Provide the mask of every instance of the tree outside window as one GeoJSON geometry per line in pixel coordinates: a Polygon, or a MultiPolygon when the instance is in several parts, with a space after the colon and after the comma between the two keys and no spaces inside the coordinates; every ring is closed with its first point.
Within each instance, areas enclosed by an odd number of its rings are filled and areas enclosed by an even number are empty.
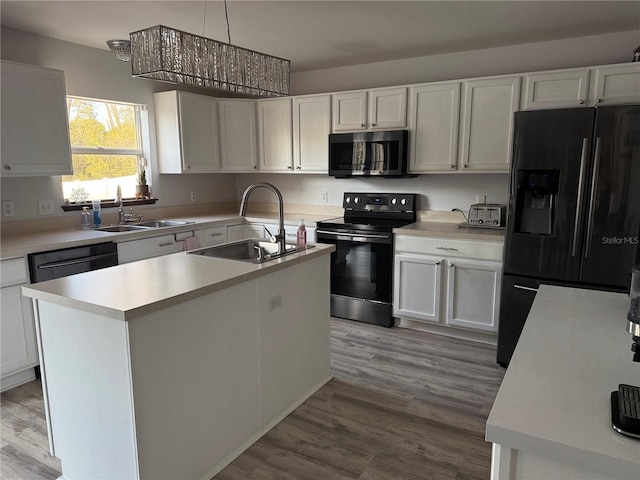
{"type": "Polygon", "coordinates": [[[67,104],[74,175],[62,177],[64,198],[72,202],[83,202],[89,200],[115,199],[117,188],[120,185],[123,198],[133,198],[135,194],[136,177],[139,170],[144,169],[140,130],[140,105],[112,102],[76,97],[67,97],[67,104]]]}

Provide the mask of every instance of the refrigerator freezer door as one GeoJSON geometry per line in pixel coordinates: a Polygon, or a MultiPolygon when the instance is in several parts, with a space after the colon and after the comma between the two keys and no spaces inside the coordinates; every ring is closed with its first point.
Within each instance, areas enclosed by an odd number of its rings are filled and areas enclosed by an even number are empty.
{"type": "Polygon", "coordinates": [[[575,282],[579,279],[582,249],[581,232],[584,227],[585,207],[580,198],[585,199],[587,195],[591,157],[590,153],[595,112],[592,108],[519,112],[514,115],[516,128],[508,213],[504,270],[508,274],[575,282]],[[544,209],[552,209],[545,213],[544,209]]]}
{"type": "Polygon", "coordinates": [[[640,106],[597,108],[595,136],[594,162],[589,181],[590,185],[585,229],[586,237],[580,281],[588,284],[612,286],[628,289],[632,266],[637,262],[640,225],[640,106]]]}

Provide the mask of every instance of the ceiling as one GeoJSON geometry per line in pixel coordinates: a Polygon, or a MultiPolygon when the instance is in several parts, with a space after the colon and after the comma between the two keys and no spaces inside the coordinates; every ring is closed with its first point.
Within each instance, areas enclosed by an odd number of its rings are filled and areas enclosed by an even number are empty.
{"type": "MultiPolygon", "coordinates": [[[[504,46],[640,29],[640,1],[327,1],[251,1],[227,0],[232,44],[292,60],[292,72],[504,46]]],[[[228,42],[224,3],[220,1],[9,1],[1,0],[0,5],[1,26],[107,50],[105,42],[110,39],[127,39],[130,32],[159,24],[222,41],[228,42]]]]}

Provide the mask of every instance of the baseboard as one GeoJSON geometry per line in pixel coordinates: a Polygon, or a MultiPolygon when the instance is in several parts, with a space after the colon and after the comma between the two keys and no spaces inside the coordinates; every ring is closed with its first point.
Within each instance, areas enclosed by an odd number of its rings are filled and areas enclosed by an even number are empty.
{"type": "Polygon", "coordinates": [[[471,341],[493,345],[497,345],[497,334],[480,332],[447,326],[418,321],[402,318],[396,318],[396,326],[402,328],[417,330],[471,341]]]}
{"type": "Polygon", "coordinates": [[[4,392],[11,389],[34,380],[36,379],[36,375],[33,367],[26,370],[4,377],[0,381],[0,392],[4,392]]]}

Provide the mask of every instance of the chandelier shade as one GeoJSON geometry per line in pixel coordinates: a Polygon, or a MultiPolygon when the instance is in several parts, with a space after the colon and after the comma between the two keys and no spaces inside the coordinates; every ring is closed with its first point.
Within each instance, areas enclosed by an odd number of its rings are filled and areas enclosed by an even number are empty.
{"type": "Polygon", "coordinates": [[[167,82],[255,96],[269,97],[286,96],[290,94],[290,61],[160,25],[130,33],[132,75],[167,82]]]}

